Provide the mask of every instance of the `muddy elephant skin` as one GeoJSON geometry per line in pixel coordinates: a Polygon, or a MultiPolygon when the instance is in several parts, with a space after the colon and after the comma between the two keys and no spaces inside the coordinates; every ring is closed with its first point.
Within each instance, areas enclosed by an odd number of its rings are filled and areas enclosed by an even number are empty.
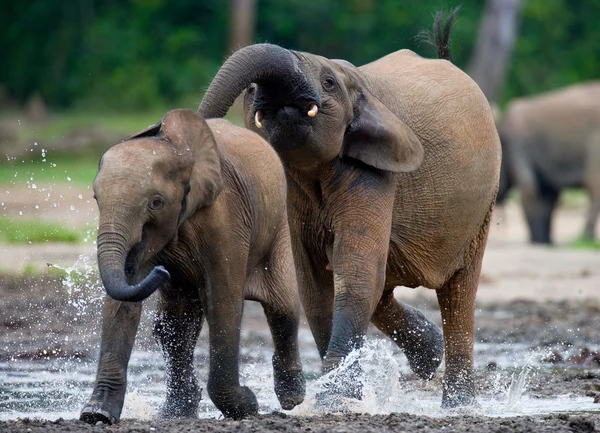
{"type": "Polygon", "coordinates": [[[303,401],[305,388],[297,342],[299,301],[286,209],[285,175],[277,154],[261,137],[222,119],[205,120],[191,110],[172,110],[159,123],[110,148],[102,157],[93,188],[99,209],[98,258],[100,274],[108,295],[104,307],[101,349],[97,377],[92,395],[81,414],[81,419],[90,422],[114,423],[119,420],[126,390],[127,367],[141,314],[142,300],[159,289],[158,311],[153,332],[165,356],[167,372],[167,397],[158,415],[163,418],[197,417],[200,392],[193,366],[193,352],[205,317],[209,326],[210,364],[207,388],[211,400],[225,416],[237,418],[258,413],[258,404],[253,392],[239,383],[238,365],[241,315],[244,299],[262,303],[272,333],[275,351],[273,358],[275,391],[283,409],[290,409],[303,401]]]}
{"type": "Polygon", "coordinates": [[[498,127],[503,149],[502,168],[498,202],[501,203],[512,186],[517,187],[530,231],[530,240],[534,243],[551,243],[551,218],[561,190],[565,188],[584,187],[590,196],[590,207],[582,237],[589,239],[595,239],[595,227],[600,207],[600,81],[574,85],[533,97],[515,99],[509,104],[498,127]]]}
{"type": "MultiPolygon", "coordinates": [[[[256,44],[237,51],[223,64],[202,100],[198,113],[207,118],[223,116],[240,92],[245,91],[244,113],[246,126],[266,138],[283,160],[288,184],[288,211],[301,299],[312,332],[322,358],[324,371],[335,369],[351,350],[360,346],[371,322],[403,349],[413,370],[423,378],[431,378],[446,351],[442,406],[451,407],[474,404],[476,395],[473,374],[474,304],[491,215],[497,191],[501,157],[500,143],[489,104],[475,82],[446,59],[425,59],[408,50],[400,50],[359,68],[343,60],[331,60],[314,54],[288,50],[272,44],[256,44]],[[424,286],[437,291],[443,324],[443,334],[417,310],[394,299],[393,291],[396,286],[424,286]]],[[[359,382],[350,375],[342,387],[332,386],[331,394],[361,398],[359,382]]],[[[451,23],[440,27],[438,52],[447,52],[451,23]]]]}

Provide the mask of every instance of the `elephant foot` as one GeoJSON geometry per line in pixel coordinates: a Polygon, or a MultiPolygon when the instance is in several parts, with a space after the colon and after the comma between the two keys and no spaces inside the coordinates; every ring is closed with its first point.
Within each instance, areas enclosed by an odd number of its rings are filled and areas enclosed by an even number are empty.
{"type": "Polygon", "coordinates": [[[325,390],[316,394],[315,399],[315,407],[320,410],[329,412],[342,413],[346,413],[352,411],[350,407],[351,401],[359,401],[363,400],[362,385],[359,381],[350,382],[345,384],[329,383],[325,385],[325,390]]]}
{"type": "Polygon", "coordinates": [[[90,399],[81,411],[79,419],[89,424],[95,424],[99,422],[111,425],[119,422],[120,416],[122,410],[125,392],[124,391],[124,385],[117,390],[108,390],[102,385],[95,388],[90,399]]]}
{"type": "Polygon", "coordinates": [[[84,407],[80,414],[79,419],[89,424],[95,425],[99,422],[110,425],[115,424],[119,421],[118,417],[111,414],[110,411],[101,408],[97,406],[90,405],[84,407]]]}
{"type": "Polygon", "coordinates": [[[283,410],[290,410],[304,401],[305,394],[305,379],[301,370],[287,371],[277,371],[277,368],[274,374],[274,386],[277,397],[283,410]]]}
{"type": "Polygon", "coordinates": [[[401,345],[413,372],[418,375],[421,379],[428,380],[432,379],[443,358],[444,352],[444,340],[442,331],[439,327],[427,319],[423,313],[417,309],[408,305],[404,304],[406,326],[403,335],[398,337],[402,338],[401,345]]]}
{"type": "Polygon", "coordinates": [[[258,415],[258,402],[255,395],[249,388],[244,386],[235,388],[216,388],[209,383],[208,390],[209,396],[217,408],[222,412],[225,417],[232,418],[238,420],[248,416],[258,415]]]}
{"type": "Polygon", "coordinates": [[[197,418],[199,403],[201,399],[201,389],[198,390],[197,386],[193,386],[189,389],[182,392],[180,387],[176,391],[168,392],[167,397],[164,403],[160,408],[158,414],[158,419],[170,419],[193,418],[197,418]]]}
{"type": "Polygon", "coordinates": [[[470,407],[477,408],[478,404],[476,398],[475,387],[472,378],[465,380],[461,380],[460,382],[451,384],[449,383],[444,383],[444,388],[443,392],[442,405],[442,409],[451,409],[466,408],[470,407]]]}
{"type": "Polygon", "coordinates": [[[475,408],[480,407],[475,397],[471,395],[452,395],[444,393],[442,401],[442,409],[451,409],[466,408],[471,407],[475,408]]]}
{"type": "Polygon", "coordinates": [[[341,358],[336,358],[332,356],[328,355],[323,366],[324,372],[328,372],[328,376],[323,386],[324,390],[316,394],[316,408],[333,412],[340,412],[342,413],[350,411],[348,404],[351,400],[357,400],[359,401],[363,399],[363,381],[362,383],[363,371],[361,366],[358,361],[353,362],[349,365],[344,365],[341,358]]]}
{"type": "Polygon", "coordinates": [[[323,391],[315,394],[315,408],[321,411],[331,413],[348,413],[352,411],[348,404],[348,401],[339,395],[328,391],[323,391]]]}

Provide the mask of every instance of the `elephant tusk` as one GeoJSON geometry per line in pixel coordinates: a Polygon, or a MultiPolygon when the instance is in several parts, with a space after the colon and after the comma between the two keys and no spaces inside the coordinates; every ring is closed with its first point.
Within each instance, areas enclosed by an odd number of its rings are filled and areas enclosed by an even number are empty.
{"type": "Polygon", "coordinates": [[[310,109],[307,114],[308,114],[309,117],[315,117],[318,112],[318,108],[316,104],[312,104],[310,107],[310,109]]]}
{"type": "Polygon", "coordinates": [[[263,119],[263,116],[262,112],[258,111],[256,111],[254,119],[256,127],[260,129],[262,126],[261,120],[263,119]]]}

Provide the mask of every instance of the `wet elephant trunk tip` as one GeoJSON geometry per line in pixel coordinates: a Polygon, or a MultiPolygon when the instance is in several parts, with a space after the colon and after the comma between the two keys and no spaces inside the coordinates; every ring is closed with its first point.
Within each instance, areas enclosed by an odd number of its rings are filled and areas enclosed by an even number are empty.
{"type": "Polygon", "coordinates": [[[107,293],[110,297],[118,301],[129,302],[139,302],[144,300],[151,295],[165,283],[170,280],[170,273],[162,266],[156,266],[144,280],[137,284],[133,285],[127,284],[122,271],[116,269],[112,269],[101,271],[101,277],[107,293]]]}

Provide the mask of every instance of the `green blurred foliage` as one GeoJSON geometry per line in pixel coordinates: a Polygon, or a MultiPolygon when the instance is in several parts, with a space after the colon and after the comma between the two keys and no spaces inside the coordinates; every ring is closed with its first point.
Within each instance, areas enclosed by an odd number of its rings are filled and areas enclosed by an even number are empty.
{"type": "MultiPolygon", "coordinates": [[[[51,107],[120,110],[136,110],[179,105],[193,107],[197,105],[206,87],[227,54],[229,12],[227,0],[4,0],[0,4],[0,43],[4,48],[0,83],[17,102],[21,104],[38,91],[51,107]]],[[[416,45],[414,37],[420,30],[431,26],[433,14],[440,9],[448,10],[460,3],[462,7],[454,34],[452,46],[458,66],[466,68],[475,42],[484,0],[286,0],[258,0],[255,42],[269,42],[334,58],[343,58],[359,65],[401,48],[412,49],[425,56],[434,56],[433,48],[416,45]]],[[[579,81],[598,78],[600,67],[600,41],[596,29],[600,8],[600,0],[525,0],[517,44],[504,89],[502,102],[516,96],[536,93],[579,81]]]]}
{"type": "Polygon", "coordinates": [[[39,219],[16,219],[5,217],[0,217],[0,242],[5,243],[12,244],[58,242],[75,243],[79,242],[83,239],[84,234],[67,227],[57,222],[50,222],[39,219]]]}

